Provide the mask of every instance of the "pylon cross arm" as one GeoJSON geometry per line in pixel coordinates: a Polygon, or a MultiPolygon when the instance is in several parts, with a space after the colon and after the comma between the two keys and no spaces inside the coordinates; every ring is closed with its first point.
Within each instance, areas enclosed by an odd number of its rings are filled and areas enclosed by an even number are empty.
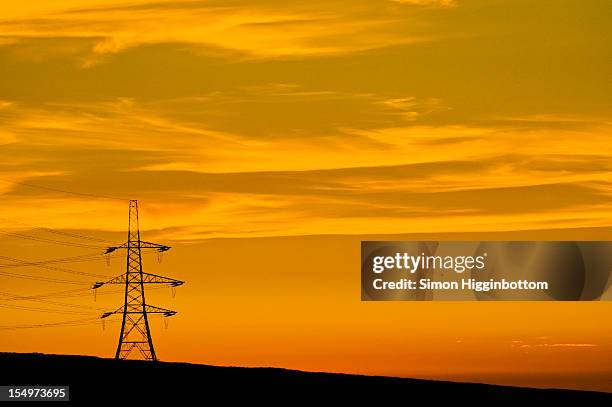
{"type": "Polygon", "coordinates": [[[141,249],[154,249],[158,251],[158,252],[162,252],[170,250],[171,248],[170,246],[139,240],[137,241],[126,242],[119,246],[111,246],[106,249],[105,254],[109,254],[117,250],[122,249],[127,249],[131,246],[133,248],[137,246],[141,249]],[[128,243],[132,243],[129,246],[128,243]]]}
{"type": "MultiPolygon", "coordinates": [[[[145,304],[144,308],[147,314],[162,314],[166,317],[174,316],[177,312],[176,311],[163,308],[151,305],[145,304]]],[[[101,318],[106,318],[112,315],[117,314],[144,314],[142,309],[135,310],[129,309],[129,310],[122,306],[114,311],[106,312],[101,315],[101,318]]]]}
{"type": "MultiPolygon", "coordinates": [[[[184,281],[179,280],[170,278],[167,277],[149,273],[142,272],[142,283],[149,284],[168,284],[172,287],[176,287],[184,284],[184,281]]],[[[109,280],[105,282],[95,282],[91,289],[96,289],[106,284],[126,284],[126,274],[122,274],[109,280]]],[[[130,281],[130,283],[140,283],[139,279],[138,281],[130,281]]]]}
{"type": "Polygon", "coordinates": [[[167,317],[175,315],[177,312],[175,311],[163,308],[150,305],[146,304],[148,305],[145,305],[147,314],[162,314],[167,317]]]}

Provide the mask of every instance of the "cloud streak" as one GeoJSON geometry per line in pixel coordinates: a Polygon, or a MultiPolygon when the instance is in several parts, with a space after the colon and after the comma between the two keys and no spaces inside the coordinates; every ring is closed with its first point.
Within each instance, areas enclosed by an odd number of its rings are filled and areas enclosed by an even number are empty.
{"type": "MultiPolygon", "coordinates": [[[[478,231],[590,227],[610,227],[605,215],[610,209],[610,153],[608,138],[611,129],[604,121],[585,118],[564,129],[565,118],[530,121],[528,126],[516,126],[516,120],[469,126],[447,125],[425,126],[403,118],[403,127],[339,128],[318,125],[294,122],[294,135],[268,134],[228,131],[206,127],[215,120],[194,120],[193,115],[181,116],[175,100],[144,103],[130,98],[83,104],[53,104],[42,108],[8,103],[1,131],[10,131],[14,140],[3,148],[11,159],[0,169],[2,177],[76,191],[101,190],[110,195],[129,196],[134,186],[152,206],[164,200],[169,209],[156,219],[154,229],[166,229],[173,239],[337,233],[380,233],[478,231]]],[[[25,218],[36,217],[24,202],[45,199],[46,216],[71,225],[65,208],[79,208],[79,198],[72,199],[16,185],[4,188],[3,209],[25,218]]],[[[256,89],[256,105],[275,99],[342,103],[345,96],[336,92],[314,91],[283,85],[256,89]]],[[[375,114],[386,117],[398,109],[427,110],[430,104],[411,97],[390,100],[369,95],[363,100],[366,105],[386,107],[375,114]]],[[[216,94],[200,99],[203,111],[221,102],[224,114],[234,109],[237,117],[249,117],[248,104],[235,103],[232,97],[216,94]]],[[[89,228],[104,228],[109,219],[103,216],[90,220],[89,228]]],[[[270,110],[270,120],[278,112],[270,110]]],[[[107,216],[116,216],[111,208],[107,216]]]]}
{"type": "MultiPolygon", "coordinates": [[[[304,4],[286,4],[281,10],[275,2],[205,1],[184,2],[142,2],[127,6],[92,6],[91,2],[71,3],[72,9],[50,11],[40,15],[15,16],[0,22],[4,38],[11,41],[30,38],[71,38],[88,39],[94,42],[92,53],[84,62],[84,66],[92,66],[100,61],[100,56],[117,53],[130,48],[146,44],[177,43],[205,46],[239,53],[242,57],[263,58],[319,56],[352,53],[395,45],[433,40],[436,35],[414,19],[411,24],[406,24],[413,16],[414,10],[402,10],[371,2],[317,1],[304,4]]],[[[446,4],[446,2],[417,1],[411,3],[423,6],[446,4]]]]}

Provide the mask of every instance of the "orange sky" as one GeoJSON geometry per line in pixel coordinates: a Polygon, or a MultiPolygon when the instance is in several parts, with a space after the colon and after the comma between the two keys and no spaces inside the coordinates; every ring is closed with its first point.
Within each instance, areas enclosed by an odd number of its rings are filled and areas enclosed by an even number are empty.
{"type": "MultiPolygon", "coordinates": [[[[335,0],[300,2],[101,0],[34,0],[0,5],[0,228],[39,237],[72,240],[26,226],[35,225],[116,240],[124,239],[128,202],[67,194],[25,185],[141,200],[143,238],[174,246],[159,266],[150,255],[145,269],[188,281],[173,300],[166,289],[150,295],[154,304],[179,310],[166,332],[160,320],[152,325],[160,359],[236,365],[270,365],[306,369],[612,389],[610,304],[512,303],[360,303],[359,298],[359,240],[364,239],[442,238],[497,239],[610,239],[612,129],[609,79],[610,5],[601,1],[379,0],[335,0]]],[[[109,324],[103,333],[98,325],[0,332],[0,350],[113,355],[118,326],[109,324]]],[[[0,234],[0,255],[30,260],[95,253],[97,249],[65,247],[0,234]]],[[[2,275],[0,291],[20,295],[71,289],[65,284],[25,280],[2,275]]],[[[4,308],[2,325],[56,321],[81,317],[4,308]]],[[[121,295],[57,299],[89,307],[79,311],[96,315],[96,307],[117,308],[121,295]]],[[[110,269],[101,261],[65,265],[74,269],[111,275],[122,273],[123,260],[114,258],[110,269]]],[[[88,278],[43,269],[3,268],[7,271],[90,282],[88,278]]],[[[19,302],[24,307],[52,307],[49,303],[19,302]]]]}

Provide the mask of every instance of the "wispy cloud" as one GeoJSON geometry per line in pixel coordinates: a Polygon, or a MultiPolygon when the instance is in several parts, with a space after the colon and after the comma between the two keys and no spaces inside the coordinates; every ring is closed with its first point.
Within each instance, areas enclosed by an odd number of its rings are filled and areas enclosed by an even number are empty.
{"type": "Polygon", "coordinates": [[[542,342],[530,343],[526,341],[516,340],[512,342],[512,346],[522,349],[529,350],[527,349],[550,348],[594,348],[599,346],[594,343],[588,343],[560,342],[542,342]]]}
{"type": "MultiPolygon", "coordinates": [[[[370,2],[346,2],[337,0],[332,2],[317,1],[300,4],[287,3],[280,9],[275,2],[243,2],[239,1],[213,2],[208,1],[172,2],[142,2],[126,6],[93,5],[89,2],[82,2],[80,9],[74,1],[71,9],[50,11],[40,15],[15,16],[0,22],[4,38],[12,40],[24,38],[77,38],[94,40],[92,54],[85,60],[85,67],[97,63],[100,55],[119,52],[128,48],[144,44],[175,43],[199,45],[233,51],[248,57],[285,57],[335,55],[415,42],[428,41],[438,35],[433,31],[424,30],[422,22],[406,24],[411,11],[385,10],[384,6],[370,2]]],[[[423,6],[447,4],[447,2],[415,1],[411,3],[423,6]]]]}
{"type": "Polygon", "coordinates": [[[587,348],[596,347],[597,345],[589,343],[547,343],[543,344],[538,344],[530,345],[524,344],[520,346],[523,348],[543,347],[548,348],[587,348]]]}
{"type": "MultiPolygon", "coordinates": [[[[157,229],[169,228],[172,239],[191,239],[226,236],[258,236],[330,233],[379,233],[477,231],[607,226],[605,213],[609,212],[610,127],[589,118],[567,129],[547,123],[525,127],[492,122],[488,125],[423,125],[405,118],[401,127],[367,127],[376,115],[364,122],[363,128],[337,128],[330,132],[337,117],[331,119],[329,127],[294,121],[291,136],[250,132],[211,120],[196,120],[196,115],[179,115],[178,100],[146,102],[125,98],[102,102],[52,104],[44,106],[8,105],[0,131],[11,132],[15,142],[4,147],[9,158],[0,170],[5,178],[77,190],[103,189],[110,195],[129,196],[134,185],[152,206],[161,198],[170,209],[155,219],[157,229]]],[[[307,90],[288,84],[275,84],[244,93],[245,105],[217,93],[202,97],[198,102],[206,112],[221,102],[223,115],[235,109],[235,117],[273,119],[277,110],[251,112],[248,99],[253,97],[257,105],[275,100],[325,103],[329,98],[337,108],[343,104],[343,93],[320,90],[307,90]]],[[[67,204],[64,196],[55,201],[43,193],[16,185],[4,188],[3,208],[26,218],[39,215],[31,213],[38,205],[24,205],[24,201],[44,199],[48,218],[61,219],[67,208],[79,208],[79,203],[67,204]]],[[[386,117],[395,111],[428,109],[429,104],[413,97],[389,99],[366,94],[363,104],[382,107],[376,114],[386,117]]],[[[90,227],[105,228],[105,217],[96,217],[90,227]]]]}
{"type": "MultiPolygon", "coordinates": [[[[33,8],[29,2],[2,4],[2,41],[14,43],[0,47],[2,100],[0,107],[1,176],[65,189],[102,191],[124,197],[136,190],[154,206],[166,202],[171,209],[157,217],[157,228],[172,228],[175,238],[282,234],[489,231],[609,227],[612,124],[600,75],[607,69],[588,70],[573,63],[584,57],[565,57],[566,41],[582,41],[579,49],[583,56],[601,55],[597,20],[579,35],[550,17],[544,30],[551,42],[529,48],[524,32],[505,25],[500,16],[509,11],[529,17],[534,5],[505,7],[490,2],[319,0],[282,4],[275,1],[103,1],[67,0],[33,8]],[[548,69],[550,62],[567,69],[548,69]],[[500,40],[507,52],[499,53],[500,40]]],[[[2,209],[23,217],[40,216],[41,199],[48,217],[68,224],[64,209],[80,207],[53,193],[30,190],[16,182],[3,187],[2,209]]],[[[87,216],[93,227],[105,228],[105,220],[87,216]]],[[[595,12],[580,3],[579,12],[595,12]]]]}
{"type": "Polygon", "coordinates": [[[398,3],[410,5],[425,6],[433,6],[449,7],[457,5],[455,0],[390,0],[398,3]]]}

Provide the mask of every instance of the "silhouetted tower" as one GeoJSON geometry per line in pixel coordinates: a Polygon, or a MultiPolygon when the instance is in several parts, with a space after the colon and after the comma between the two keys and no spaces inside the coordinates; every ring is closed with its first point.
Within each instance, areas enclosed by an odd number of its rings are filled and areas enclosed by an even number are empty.
{"type": "Polygon", "coordinates": [[[119,246],[108,247],[106,254],[122,248],[127,250],[126,273],[105,282],[95,282],[93,290],[107,284],[125,284],[124,305],[115,311],[103,313],[101,319],[114,314],[122,314],[122,322],[118,345],[115,356],[116,359],[127,359],[134,349],[138,350],[143,359],[156,361],[157,359],[150,331],[148,314],[161,314],[166,317],[173,316],[177,312],[147,304],[145,298],[145,284],[167,284],[172,287],[183,285],[182,281],[143,272],[141,249],[153,249],[161,253],[170,250],[169,246],[141,241],[138,223],[138,204],[136,200],[131,200],[129,204],[129,214],[128,237],[127,242],[119,246]]]}

